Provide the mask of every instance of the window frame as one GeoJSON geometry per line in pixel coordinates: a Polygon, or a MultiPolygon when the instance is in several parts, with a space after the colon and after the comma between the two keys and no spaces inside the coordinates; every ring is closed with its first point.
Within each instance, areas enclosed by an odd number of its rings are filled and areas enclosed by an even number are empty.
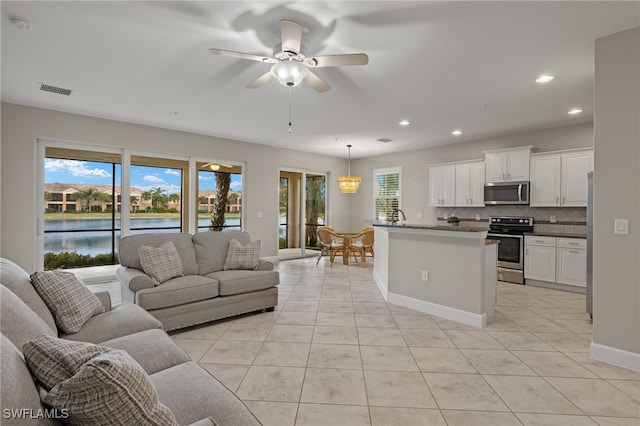
{"type": "Polygon", "coordinates": [[[402,209],[402,168],[400,165],[395,167],[391,167],[376,169],[373,170],[373,185],[372,207],[373,221],[375,222],[381,220],[391,220],[387,216],[383,219],[379,217],[377,207],[377,200],[384,198],[391,199],[396,198],[398,202],[398,209],[402,209]],[[381,175],[391,175],[396,173],[398,176],[398,194],[394,197],[378,197],[378,177],[381,175]]]}

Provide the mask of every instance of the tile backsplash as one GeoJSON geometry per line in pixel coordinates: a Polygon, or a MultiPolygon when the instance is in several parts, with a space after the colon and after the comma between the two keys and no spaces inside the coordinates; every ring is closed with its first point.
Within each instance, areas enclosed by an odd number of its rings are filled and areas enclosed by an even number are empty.
{"type": "Polygon", "coordinates": [[[501,216],[534,217],[534,232],[541,232],[579,234],[586,234],[586,208],[579,207],[575,208],[534,208],[527,206],[485,206],[487,207],[471,208],[441,207],[437,208],[437,213],[438,221],[446,221],[445,217],[456,216],[468,226],[477,226],[480,228],[488,227],[488,221],[490,217],[501,216]],[[551,216],[555,216],[556,222],[551,224],[551,216]],[[476,220],[476,215],[479,215],[480,221],[476,220]]]}

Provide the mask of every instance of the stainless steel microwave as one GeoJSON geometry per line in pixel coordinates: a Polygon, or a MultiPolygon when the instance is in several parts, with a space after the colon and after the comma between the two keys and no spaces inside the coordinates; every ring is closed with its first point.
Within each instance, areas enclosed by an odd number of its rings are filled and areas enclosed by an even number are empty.
{"type": "Polygon", "coordinates": [[[484,184],[484,205],[529,205],[529,181],[518,181],[516,182],[492,182],[484,184]]]}

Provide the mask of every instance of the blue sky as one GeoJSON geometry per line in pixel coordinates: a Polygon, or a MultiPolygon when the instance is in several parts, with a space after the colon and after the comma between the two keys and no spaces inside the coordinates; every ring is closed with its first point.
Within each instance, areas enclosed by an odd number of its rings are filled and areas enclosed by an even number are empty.
{"type": "MultiPolygon", "coordinates": [[[[70,183],[104,185],[111,185],[113,171],[111,163],[104,163],[63,159],[45,158],[45,183],[70,183]]],[[[180,192],[180,170],[166,168],[142,166],[131,166],[131,185],[145,191],[155,187],[160,187],[170,194],[180,192]]],[[[199,172],[199,189],[204,190],[215,190],[215,183],[214,172],[199,172]]],[[[232,178],[231,189],[237,191],[241,190],[241,176],[233,174],[232,178]]],[[[116,185],[120,185],[120,165],[116,165],[116,185]]]]}

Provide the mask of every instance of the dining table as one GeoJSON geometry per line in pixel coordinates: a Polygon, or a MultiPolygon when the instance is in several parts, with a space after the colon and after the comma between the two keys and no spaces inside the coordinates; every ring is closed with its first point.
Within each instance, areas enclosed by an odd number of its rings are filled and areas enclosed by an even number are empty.
{"type": "Polygon", "coordinates": [[[349,256],[351,253],[350,249],[350,245],[351,239],[359,235],[359,232],[338,232],[334,231],[334,235],[339,238],[342,238],[344,246],[343,253],[343,264],[348,266],[349,262],[349,256]]]}

